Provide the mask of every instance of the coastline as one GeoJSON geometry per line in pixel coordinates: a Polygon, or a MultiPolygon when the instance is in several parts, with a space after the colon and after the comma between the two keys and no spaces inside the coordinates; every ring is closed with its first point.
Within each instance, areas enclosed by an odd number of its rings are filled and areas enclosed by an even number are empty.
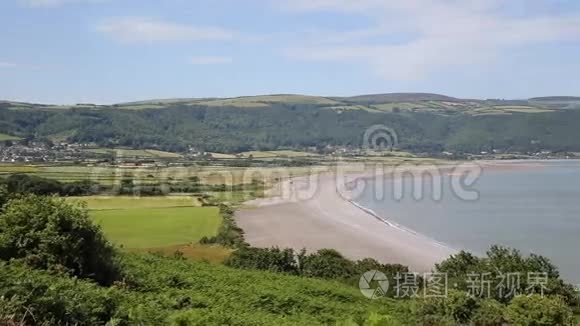
{"type": "MultiPolygon", "coordinates": [[[[352,200],[341,196],[338,192],[335,178],[329,172],[316,175],[316,194],[309,199],[299,200],[294,196],[272,196],[250,201],[235,214],[237,224],[244,230],[246,241],[257,247],[288,247],[298,250],[305,248],[308,252],[324,248],[332,248],[337,250],[348,258],[356,260],[368,257],[373,258],[383,263],[396,263],[408,266],[414,272],[430,272],[435,264],[458,252],[457,250],[426,236],[397,224],[352,200]]],[[[294,194],[297,189],[313,182],[312,176],[290,178],[277,184],[278,189],[286,189],[287,193],[294,194]]],[[[354,179],[371,177],[368,173],[350,176],[354,179]]]]}
{"type": "Polygon", "coordinates": [[[419,232],[409,228],[396,223],[389,219],[380,215],[373,210],[362,205],[354,201],[348,201],[358,208],[377,219],[381,222],[385,223],[388,227],[392,227],[397,229],[401,231],[410,233],[416,236],[419,236],[431,241],[435,244],[447,249],[452,250],[457,252],[461,250],[453,248],[447,244],[444,243],[420,233],[419,232]]]}
{"type": "MultiPolygon", "coordinates": [[[[249,201],[235,213],[236,222],[244,230],[246,241],[257,247],[288,247],[298,250],[305,248],[308,252],[324,248],[336,249],[347,257],[354,260],[370,257],[384,263],[397,263],[409,266],[411,270],[418,272],[429,272],[439,262],[458,252],[461,248],[457,249],[395,222],[360,204],[355,200],[341,196],[337,190],[336,180],[331,172],[327,171],[314,175],[294,177],[280,181],[269,191],[267,197],[249,201]],[[310,199],[298,199],[296,193],[302,187],[311,185],[316,182],[316,192],[310,199]]],[[[456,164],[469,163],[477,164],[484,170],[542,169],[543,165],[541,160],[515,160],[505,161],[487,160],[481,161],[449,162],[435,166],[441,173],[454,173],[453,168],[456,164]]],[[[389,178],[394,177],[386,173],[376,174],[369,171],[350,174],[348,184],[374,177],[389,178]]],[[[434,165],[417,166],[413,168],[413,172],[428,172],[434,165]]]]}

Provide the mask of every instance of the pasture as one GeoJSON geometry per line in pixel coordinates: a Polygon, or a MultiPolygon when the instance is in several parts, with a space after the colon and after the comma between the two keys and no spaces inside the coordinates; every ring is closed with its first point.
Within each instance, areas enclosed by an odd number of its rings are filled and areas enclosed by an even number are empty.
{"type": "Polygon", "coordinates": [[[90,217],[101,226],[107,238],[113,243],[127,249],[142,249],[161,248],[188,244],[197,242],[204,236],[210,237],[216,234],[222,220],[217,207],[196,207],[199,203],[195,197],[185,196],[138,197],[124,196],[89,196],[87,197],[67,197],[68,201],[81,201],[86,202],[90,217]]]}
{"type": "Polygon", "coordinates": [[[104,154],[111,155],[118,158],[129,158],[133,157],[144,158],[181,158],[182,156],[181,154],[157,150],[151,149],[135,149],[113,148],[91,148],[84,151],[97,154],[104,154]]]}
{"type": "Polygon", "coordinates": [[[18,140],[21,138],[17,137],[11,135],[0,133],[0,141],[17,140],[18,140]]]}
{"type": "Polygon", "coordinates": [[[82,197],[67,197],[67,200],[72,201],[81,201],[86,202],[88,210],[120,210],[136,208],[159,208],[182,207],[202,206],[198,198],[194,196],[163,196],[147,197],[125,196],[84,196],[82,197]]]}
{"type": "Polygon", "coordinates": [[[195,242],[199,241],[204,236],[215,236],[221,221],[218,208],[214,207],[167,207],[165,208],[135,208],[115,210],[98,210],[90,211],[90,215],[96,223],[102,227],[107,238],[114,243],[125,248],[156,248],[195,242]]]}
{"type": "Polygon", "coordinates": [[[125,179],[131,179],[136,183],[144,185],[151,184],[171,184],[188,180],[194,177],[200,178],[198,183],[208,185],[227,185],[250,184],[254,180],[264,181],[266,183],[280,174],[292,176],[305,175],[321,168],[319,167],[274,167],[270,168],[262,167],[249,168],[241,167],[207,166],[141,167],[137,166],[131,167],[108,166],[72,165],[37,165],[5,164],[0,166],[0,175],[7,175],[17,173],[24,173],[57,180],[63,182],[69,182],[85,180],[96,182],[104,186],[118,185],[125,179]]]}

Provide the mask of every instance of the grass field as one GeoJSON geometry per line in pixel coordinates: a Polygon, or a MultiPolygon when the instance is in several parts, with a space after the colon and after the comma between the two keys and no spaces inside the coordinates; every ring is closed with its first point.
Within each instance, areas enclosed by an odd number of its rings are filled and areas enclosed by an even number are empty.
{"type": "Polygon", "coordinates": [[[197,242],[204,236],[214,236],[221,222],[218,207],[167,207],[165,208],[137,208],[113,210],[98,210],[90,211],[90,215],[97,224],[101,225],[107,238],[115,244],[121,245],[125,248],[155,248],[197,242]]]}
{"type": "Polygon", "coordinates": [[[0,133],[0,141],[15,140],[17,140],[21,138],[17,137],[11,135],[0,133]]]}
{"type": "Polygon", "coordinates": [[[249,157],[251,154],[253,158],[263,158],[286,157],[297,157],[320,156],[316,154],[307,152],[289,150],[277,150],[275,151],[253,151],[243,152],[239,154],[243,157],[249,157]]]}
{"type": "Polygon", "coordinates": [[[110,148],[93,148],[91,149],[86,149],[85,151],[98,154],[104,154],[113,155],[117,157],[132,157],[155,158],[179,158],[183,156],[176,153],[169,152],[150,149],[132,149],[110,148]]]}
{"type": "Polygon", "coordinates": [[[220,159],[235,159],[236,157],[236,155],[232,154],[219,153],[215,152],[212,152],[210,153],[213,158],[220,159]]]}
{"type": "Polygon", "coordinates": [[[125,196],[89,196],[85,197],[67,197],[68,201],[86,201],[91,218],[102,227],[106,236],[110,241],[127,249],[150,249],[155,248],[160,249],[173,246],[182,246],[199,241],[204,236],[211,236],[215,235],[221,223],[221,218],[218,207],[195,207],[200,204],[195,197],[184,196],[137,197],[125,196]]]}
{"type": "Polygon", "coordinates": [[[252,96],[232,98],[222,99],[215,99],[196,102],[191,104],[196,104],[212,106],[223,106],[246,107],[267,107],[269,103],[284,103],[289,102],[301,104],[324,105],[329,105],[340,104],[340,102],[327,98],[316,96],[285,94],[279,95],[270,95],[252,96]]]}
{"type": "Polygon", "coordinates": [[[82,197],[67,197],[67,200],[74,201],[85,201],[89,210],[120,210],[138,208],[159,208],[182,207],[200,206],[201,204],[198,198],[194,196],[170,196],[148,197],[124,196],[86,196],[82,197]]]}
{"type": "Polygon", "coordinates": [[[7,164],[0,164],[0,174],[4,174],[23,173],[33,173],[41,171],[38,167],[29,165],[7,164]]]}
{"type": "Polygon", "coordinates": [[[501,109],[507,112],[532,113],[554,112],[552,111],[554,110],[536,107],[526,106],[517,106],[513,105],[515,106],[496,106],[493,108],[501,109]]]}

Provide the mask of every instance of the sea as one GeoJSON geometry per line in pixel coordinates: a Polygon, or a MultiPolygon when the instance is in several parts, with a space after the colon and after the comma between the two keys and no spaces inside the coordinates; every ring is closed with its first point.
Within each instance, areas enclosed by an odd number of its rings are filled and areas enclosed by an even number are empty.
{"type": "Polygon", "coordinates": [[[503,168],[483,167],[479,176],[464,184],[457,182],[458,175],[452,170],[441,171],[441,180],[424,174],[421,187],[417,187],[415,177],[407,176],[397,183],[391,177],[380,181],[369,180],[361,196],[356,199],[356,203],[372,211],[382,218],[411,232],[416,232],[455,249],[464,249],[483,256],[491,245],[498,244],[518,249],[525,254],[534,253],[546,256],[559,268],[562,277],[571,283],[580,284],[580,160],[559,160],[557,161],[511,162],[503,168]],[[380,187],[384,192],[376,192],[380,187]],[[457,191],[458,184],[463,188],[457,191]]]}

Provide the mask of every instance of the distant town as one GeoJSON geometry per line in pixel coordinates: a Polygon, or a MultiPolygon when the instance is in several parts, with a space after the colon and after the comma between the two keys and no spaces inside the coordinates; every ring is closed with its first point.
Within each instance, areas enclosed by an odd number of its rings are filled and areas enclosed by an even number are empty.
{"type": "Polygon", "coordinates": [[[571,159],[580,157],[580,153],[570,152],[555,152],[544,150],[533,152],[510,152],[499,149],[495,149],[476,153],[461,153],[446,151],[438,153],[411,153],[396,151],[370,152],[360,148],[344,146],[327,146],[322,148],[312,147],[300,149],[300,152],[291,150],[285,151],[248,152],[232,154],[213,153],[190,147],[186,153],[173,153],[156,150],[120,148],[102,148],[93,143],[69,143],[64,141],[58,142],[21,139],[0,141],[0,163],[26,163],[31,164],[54,163],[64,163],[145,166],[157,166],[181,164],[187,164],[195,161],[199,162],[242,161],[267,159],[299,159],[307,161],[317,162],[321,159],[344,158],[355,158],[383,156],[404,156],[420,158],[433,158],[453,160],[500,159],[571,159]],[[270,155],[262,156],[258,153],[269,153],[270,155]],[[301,155],[292,155],[297,153],[301,155]]]}

